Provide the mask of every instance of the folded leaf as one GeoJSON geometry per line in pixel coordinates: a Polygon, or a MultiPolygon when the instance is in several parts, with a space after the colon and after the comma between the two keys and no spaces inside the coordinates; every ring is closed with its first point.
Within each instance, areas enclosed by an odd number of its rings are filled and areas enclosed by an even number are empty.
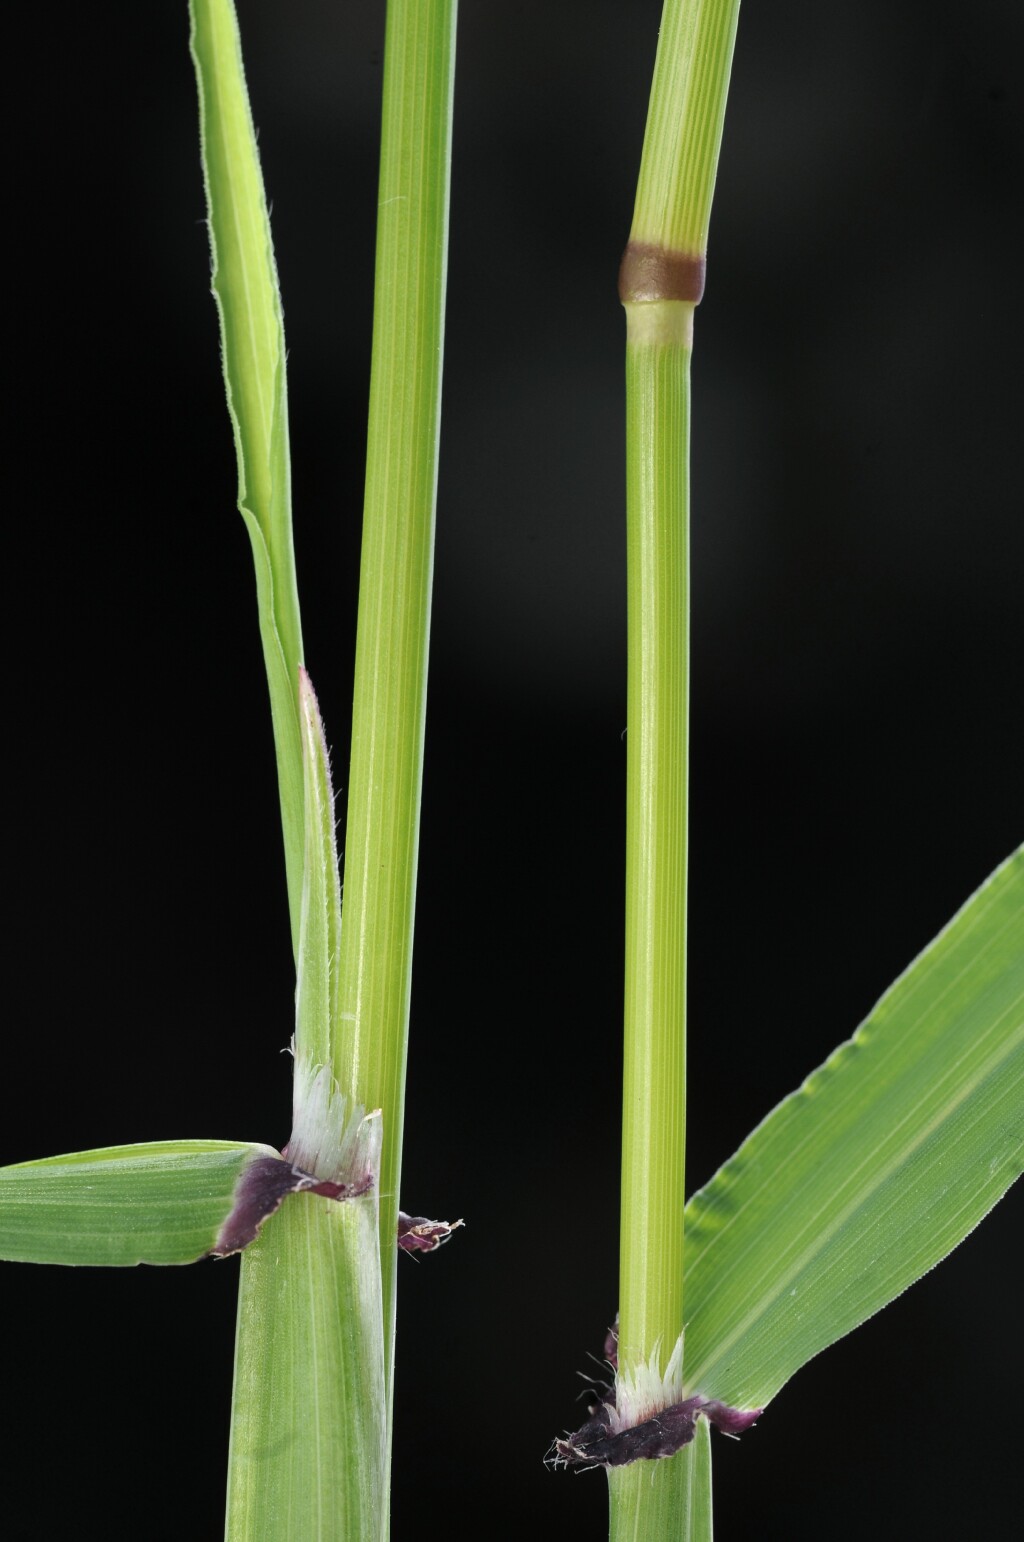
{"type": "Polygon", "coordinates": [[[387,1513],[385,1475],[385,1388],[376,1192],[369,1192],[342,1205],[300,1200],[284,1205],[242,1257],[228,1484],[227,1542],[268,1542],[272,1539],[378,1540],[387,1513]]]}
{"type": "Polygon", "coordinates": [[[367,1113],[340,1089],[333,1066],[338,1037],[337,973],[341,904],[329,759],[316,699],[304,670],[298,681],[303,733],[305,846],[297,973],[293,1128],[286,1150],[289,1161],[315,1175],[325,1193],[337,1187],[349,1201],[342,1205],[288,1204],[244,1254],[240,1291],[228,1483],[227,1542],[268,1542],[272,1539],[370,1539],[386,1530],[386,1386],[378,1200],[382,1120],[378,1109],[367,1113]]]}
{"type": "Polygon", "coordinates": [[[956,1246],[995,1204],[1024,1168],[1024,853],[1023,847],[999,868],[882,998],[856,1034],[771,1114],[687,1207],[685,1388],[743,1408],[764,1406],[802,1364],[892,1300],[956,1246]]]}
{"type": "Polygon", "coordinates": [[[296,683],[289,666],[275,619],[274,604],[274,581],[270,555],[259,522],[244,505],[241,514],[250,538],[256,581],[259,627],[268,682],[278,776],[279,796],[286,863],[286,870],[293,931],[293,950],[297,955],[303,860],[303,779],[301,730],[296,705],[296,683]]]}
{"type": "Polygon", "coordinates": [[[340,948],[341,894],[335,832],[335,817],[328,748],[314,690],[306,670],[300,668],[298,682],[302,740],[304,850],[302,904],[297,969],[295,1047],[297,1097],[304,1070],[314,1074],[321,1067],[330,1067],[336,1075],[341,1068],[333,1062],[337,1026],[337,973],[340,948]]]}
{"type": "Polygon", "coordinates": [[[317,1180],[299,1171],[267,1146],[211,1141],[172,1141],[93,1150],[0,1168],[0,1258],[12,1261],[74,1265],[186,1264],[210,1254],[236,1252],[253,1240],[260,1224],[290,1193],[317,1189],[317,1180]]]}

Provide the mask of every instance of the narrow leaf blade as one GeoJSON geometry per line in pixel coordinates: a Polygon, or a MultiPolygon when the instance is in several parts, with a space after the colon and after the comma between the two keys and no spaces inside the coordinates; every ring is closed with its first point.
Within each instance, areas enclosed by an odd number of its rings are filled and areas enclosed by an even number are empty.
{"type": "Polygon", "coordinates": [[[288,1168],[270,1148],[251,1144],[213,1141],[173,1141],[91,1150],[0,1168],[0,1258],[11,1261],[74,1265],[111,1266],[190,1263],[215,1251],[221,1231],[234,1209],[239,1183],[256,1162],[288,1168]]]}
{"type": "Polygon", "coordinates": [[[201,154],[209,217],[213,288],[220,322],[225,383],[238,463],[238,503],[249,529],[256,567],[260,624],[275,730],[294,949],[297,945],[302,870],[301,766],[298,754],[297,671],[303,655],[292,535],[289,446],[283,321],[267,206],[245,78],[233,0],[191,0],[191,47],[199,94],[201,154]]]}
{"type": "Polygon", "coordinates": [[[259,523],[249,510],[243,507],[241,512],[250,540],[255,572],[259,626],[271,707],[290,910],[293,930],[293,952],[297,959],[301,904],[304,841],[302,733],[297,705],[297,676],[289,665],[274,618],[274,582],[269,551],[259,523]]]}
{"type": "Polygon", "coordinates": [[[686,1387],[740,1407],[762,1407],[806,1361],[887,1304],[955,1247],[995,1204],[1024,1168],[1024,851],[1022,847],[988,880],[882,998],[856,1034],[771,1114],[687,1208],[687,1288],[686,1387]]]}

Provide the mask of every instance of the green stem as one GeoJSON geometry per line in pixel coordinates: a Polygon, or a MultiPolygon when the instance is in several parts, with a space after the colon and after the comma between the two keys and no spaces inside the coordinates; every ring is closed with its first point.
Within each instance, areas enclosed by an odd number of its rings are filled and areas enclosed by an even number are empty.
{"type": "Polygon", "coordinates": [[[609,1490],[612,1536],[616,1542],[650,1542],[654,1539],[670,1539],[674,1542],[712,1542],[712,1498],[710,1428],[706,1419],[698,1420],[694,1441],[673,1457],[652,1462],[638,1462],[609,1470],[609,1490]]]}
{"type": "Polygon", "coordinates": [[[627,307],[627,493],[628,637],[626,966],[619,1353],[620,1367],[634,1368],[658,1350],[663,1371],[683,1326],[683,1242],[685,1119],[686,900],[688,708],[688,468],[690,335],[693,305],[670,301],[627,307]]]}
{"type": "Polygon", "coordinates": [[[619,1362],[630,1373],[656,1353],[663,1372],[683,1326],[683,1230],[686,1080],[686,892],[689,652],[689,414],[693,311],[703,292],[707,235],[738,11],[738,0],[665,0],[633,223],[620,274],[620,292],[627,314],[627,479],[628,621],[626,971],[619,1362]]]}
{"type": "MultiPolygon", "coordinates": [[[[635,1423],[681,1397],[681,1379],[660,1383],[683,1329],[686,1084],[686,971],[689,665],[689,479],[690,376],[693,312],[703,293],[707,238],[738,12],[738,0],[665,0],[633,223],[620,274],[620,292],[627,314],[627,534],[628,570],[627,856],[623,1123],[617,1404],[619,1417],[635,1423]]],[[[611,1537],[657,1539],[710,1535],[710,1452],[704,1420],[700,1420],[701,1470],[708,1493],[706,1528],[694,1533],[685,1518],[694,1512],[693,1461],[685,1450],[667,1460],[611,1471],[611,1537]]]]}
{"type": "Polygon", "coordinates": [[[368,450],[347,817],[334,1070],[341,1089],[367,1108],[383,1112],[380,1224],[389,1423],[393,1366],[396,1241],[426,689],[442,361],[456,0],[390,0],[387,17],[382,145],[368,450]]]}
{"type": "Polygon", "coordinates": [[[666,0],[659,37],[631,237],[634,242],[658,244],[672,251],[706,255],[711,210],[726,109],[727,95],[739,10],[739,0],[666,0]]]}

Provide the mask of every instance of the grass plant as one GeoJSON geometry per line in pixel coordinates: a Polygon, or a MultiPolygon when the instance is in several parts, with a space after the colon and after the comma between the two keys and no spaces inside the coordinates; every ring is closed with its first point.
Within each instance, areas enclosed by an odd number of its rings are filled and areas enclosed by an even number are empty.
{"type": "MultiPolygon", "coordinates": [[[[292,1136],[283,1154],[262,1143],[187,1140],[93,1149],[0,1169],[0,1257],[73,1264],[179,1263],[242,1250],[228,1490],[229,1538],[369,1538],[387,1535],[402,1140],[438,451],[455,24],[455,0],[389,0],[365,509],[342,897],[330,758],[317,700],[305,668],[293,549],[284,335],[274,258],[232,0],[193,0],[193,34],[225,376],[239,466],[239,503],[252,548],[275,741],[296,989],[292,1136]]],[[[619,286],[626,312],[628,647],[626,937],[619,1333],[609,1377],[584,1426],[557,1446],[565,1464],[608,1468],[612,1538],[710,1539],[712,1423],[732,1434],[748,1427],[806,1362],[890,1301],[961,1242],[1021,1172],[1024,1089],[1024,848],[1001,865],[884,995],[859,1030],[759,1125],[718,1173],[685,1203],[689,679],[690,362],[738,11],[735,0],[667,0],[633,222],[619,286]]],[[[417,1236],[427,1250],[438,1239],[426,1222],[417,1236]]]]}

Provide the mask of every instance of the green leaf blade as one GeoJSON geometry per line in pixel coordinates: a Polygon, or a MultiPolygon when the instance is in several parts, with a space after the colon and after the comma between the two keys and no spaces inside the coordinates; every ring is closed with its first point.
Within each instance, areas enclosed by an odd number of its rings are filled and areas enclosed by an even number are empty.
{"type": "Polygon", "coordinates": [[[763,1406],[806,1361],[887,1304],[964,1240],[1024,1168],[1024,848],[998,869],[883,997],[856,1035],[775,1110],[687,1207],[687,1292],[686,1387],[743,1408],[763,1406]]]}
{"type": "Polygon", "coordinates": [[[271,1148],[243,1143],[208,1141],[173,1141],[84,1151],[0,1169],[0,1258],[10,1261],[91,1266],[132,1266],[142,1263],[167,1265],[191,1263],[211,1253],[234,1206],[239,1182],[255,1159],[278,1159],[271,1148]]]}
{"type": "Polygon", "coordinates": [[[273,485],[280,447],[274,442],[282,427],[283,402],[278,387],[284,368],[283,323],[267,208],[244,72],[233,0],[193,0],[191,46],[199,90],[201,150],[208,204],[212,261],[212,285],[221,323],[224,373],[238,456],[239,502],[252,509],[273,552],[273,517],[282,492],[273,485]]]}
{"type": "Polygon", "coordinates": [[[304,834],[302,732],[296,701],[298,677],[289,665],[274,618],[274,583],[270,554],[259,523],[249,510],[243,507],[240,511],[251,542],[257,592],[258,620],[269,691],[276,760],[294,955],[297,960],[303,878],[304,834]]]}
{"type": "Polygon", "coordinates": [[[212,285],[220,322],[223,370],[238,465],[238,503],[249,530],[256,569],[260,625],[275,731],[294,950],[297,950],[302,866],[301,784],[298,729],[297,684],[303,653],[292,534],[289,443],[283,318],[267,206],[245,78],[233,0],[191,0],[191,48],[199,93],[201,151],[212,258],[212,285]]]}

